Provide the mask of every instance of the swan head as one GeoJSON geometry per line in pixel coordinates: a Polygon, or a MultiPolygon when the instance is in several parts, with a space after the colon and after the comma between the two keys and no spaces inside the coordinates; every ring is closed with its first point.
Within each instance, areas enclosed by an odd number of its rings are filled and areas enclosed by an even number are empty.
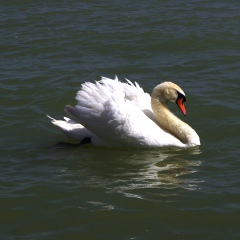
{"type": "Polygon", "coordinates": [[[186,99],[184,91],[177,85],[171,82],[163,82],[155,87],[153,90],[152,94],[152,98],[157,98],[162,104],[166,104],[167,101],[171,101],[177,104],[177,105],[185,116],[186,114],[186,110],[184,104],[185,101],[186,103],[186,99]]]}

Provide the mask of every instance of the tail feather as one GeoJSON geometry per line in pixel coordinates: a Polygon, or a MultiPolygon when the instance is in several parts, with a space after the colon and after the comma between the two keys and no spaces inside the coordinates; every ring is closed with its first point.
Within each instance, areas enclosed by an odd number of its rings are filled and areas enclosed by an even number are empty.
{"type": "MultiPolygon", "coordinates": [[[[68,118],[64,117],[65,120],[57,120],[48,115],[46,116],[51,120],[52,124],[58,127],[65,135],[74,140],[81,142],[83,139],[88,138],[92,138],[94,135],[87,129],[80,124],[68,118]]],[[[69,115],[71,115],[70,113],[69,115]]]]}
{"type": "Polygon", "coordinates": [[[73,119],[77,122],[79,122],[79,120],[76,115],[75,108],[70,105],[66,105],[64,109],[64,110],[69,116],[69,117],[73,119]]]}

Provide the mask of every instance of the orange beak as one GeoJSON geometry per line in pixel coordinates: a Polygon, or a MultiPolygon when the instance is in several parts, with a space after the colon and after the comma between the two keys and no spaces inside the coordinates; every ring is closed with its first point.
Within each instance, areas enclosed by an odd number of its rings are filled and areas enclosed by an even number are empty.
{"type": "Polygon", "coordinates": [[[184,98],[181,98],[177,99],[176,103],[184,115],[186,115],[186,110],[184,104],[184,98]]]}

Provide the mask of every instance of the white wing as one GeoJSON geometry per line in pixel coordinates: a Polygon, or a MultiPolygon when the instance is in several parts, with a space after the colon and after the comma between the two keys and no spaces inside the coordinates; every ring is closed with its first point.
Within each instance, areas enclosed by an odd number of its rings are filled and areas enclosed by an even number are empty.
{"type": "Polygon", "coordinates": [[[75,108],[70,106],[66,106],[65,111],[72,117],[97,136],[102,140],[101,144],[112,146],[117,145],[140,146],[164,146],[168,145],[183,146],[183,145],[180,141],[164,131],[154,122],[155,118],[152,112],[150,104],[150,96],[141,89],[138,84],[135,85],[127,80],[127,83],[119,82],[116,76],[115,80],[104,78],[101,81],[94,83],[87,82],[82,85],[82,89],[77,94],[76,99],[78,102],[75,108]]]}

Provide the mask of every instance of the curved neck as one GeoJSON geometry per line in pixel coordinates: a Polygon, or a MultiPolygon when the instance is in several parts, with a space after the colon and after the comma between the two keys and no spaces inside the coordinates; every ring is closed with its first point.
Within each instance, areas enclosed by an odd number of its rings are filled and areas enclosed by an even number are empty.
{"type": "Polygon", "coordinates": [[[171,112],[169,110],[166,105],[166,99],[162,99],[158,97],[154,97],[154,94],[151,99],[151,101],[152,109],[158,121],[161,128],[167,132],[174,136],[182,142],[182,143],[187,144],[191,142],[191,137],[193,133],[193,131],[195,132],[189,125],[182,121],[171,112]]]}

